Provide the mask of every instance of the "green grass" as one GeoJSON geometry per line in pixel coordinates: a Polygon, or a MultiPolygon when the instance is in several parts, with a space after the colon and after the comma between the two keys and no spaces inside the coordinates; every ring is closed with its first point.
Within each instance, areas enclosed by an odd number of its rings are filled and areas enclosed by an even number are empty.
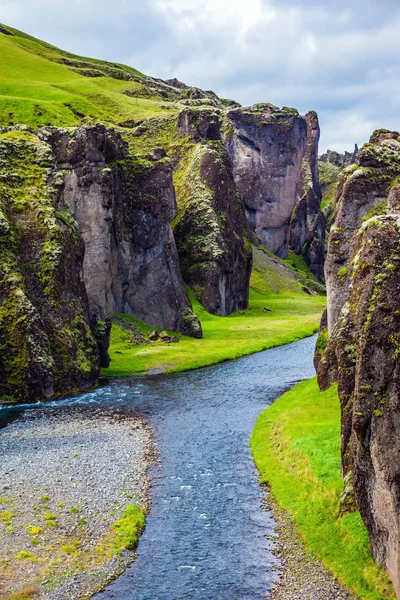
{"type": "MultiPolygon", "coordinates": [[[[116,377],[144,374],[149,371],[158,370],[170,373],[203,367],[280,345],[292,342],[313,334],[318,328],[321,315],[325,305],[325,298],[321,296],[311,296],[299,293],[263,294],[252,288],[250,292],[250,310],[243,310],[226,317],[220,317],[207,313],[201,305],[191,296],[193,307],[203,326],[203,339],[199,340],[178,335],[180,342],[176,344],[166,344],[160,341],[146,345],[136,346],[131,343],[131,333],[120,325],[114,323],[112,328],[110,354],[112,360],[110,368],[102,370],[102,375],[116,377]]],[[[127,321],[133,321],[146,336],[154,329],[126,316],[127,321]]]]}
{"type": "Polygon", "coordinates": [[[7,27],[12,35],[0,34],[0,54],[2,58],[0,65],[0,125],[25,124],[32,127],[38,127],[46,125],[70,126],[79,124],[84,119],[103,121],[107,124],[117,124],[133,118],[138,119],[160,116],[179,110],[171,102],[168,106],[155,97],[144,98],[128,96],[126,92],[134,92],[142,87],[141,81],[142,74],[130,67],[93,59],[80,57],[63,51],[14,29],[7,27]],[[87,76],[88,71],[96,71],[96,76],[87,76]],[[134,81],[127,80],[131,76],[135,77],[134,81]]]}
{"type": "Polygon", "coordinates": [[[291,513],[307,545],[324,563],[342,583],[364,600],[390,600],[395,598],[392,587],[385,573],[372,560],[367,532],[359,514],[353,513],[338,517],[339,500],[343,485],[340,474],[340,408],[336,385],[325,392],[320,392],[316,380],[312,379],[297,385],[264,411],[259,418],[251,438],[251,448],[262,482],[268,483],[279,505],[291,513]]]}

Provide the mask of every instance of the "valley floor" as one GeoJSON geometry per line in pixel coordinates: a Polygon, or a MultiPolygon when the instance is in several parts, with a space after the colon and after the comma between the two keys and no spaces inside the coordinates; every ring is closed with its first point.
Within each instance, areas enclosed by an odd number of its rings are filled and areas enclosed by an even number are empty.
{"type": "Polygon", "coordinates": [[[110,368],[102,370],[102,375],[110,377],[120,377],[161,372],[173,373],[207,366],[299,340],[318,331],[320,319],[325,305],[325,297],[318,295],[309,295],[304,293],[264,294],[251,288],[250,295],[249,309],[237,312],[227,317],[220,317],[207,313],[202,306],[193,299],[194,309],[203,326],[203,339],[195,339],[178,335],[179,343],[168,344],[160,340],[156,342],[149,342],[148,337],[153,329],[125,315],[119,315],[125,321],[125,327],[117,323],[113,324],[110,352],[111,360],[110,368]],[[146,345],[136,345],[135,334],[130,327],[131,323],[144,338],[146,345]]]}
{"type": "Polygon", "coordinates": [[[87,409],[67,408],[52,412],[51,406],[44,410],[27,411],[24,416],[0,431],[0,450],[1,454],[0,477],[2,484],[0,503],[0,598],[12,600],[24,600],[37,597],[61,600],[88,597],[124,570],[135,557],[134,549],[144,525],[148,504],[148,486],[147,470],[152,456],[151,431],[132,415],[127,416],[87,409]]]}
{"type": "Polygon", "coordinates": [[[296,573],[299,562],[291,560],[290,538],[296,533],[290,533],[292,518],[295,528],[311,554],[320,559],[341,583],[363,600],[393,600],[395,596],[391,585],[385,573],[372,560],[367,532],[358,512],[338,516],[339,501],[343,486],[340,474],[340,405],[335,385],[325,392],[320,392],[316,380],[312,379],[297,385],[264,411],[259,418],[251,438],[253,456],[260,473],[262,483],[267,483],[274,499],[283,512],[278,512],[278,532],[281,533],[283,516],[283,534],[289,526],[289,545],[284,543],[283,558],[287,554],[287,571],[284,575],[281,589],[277,588],[274,600],[288,600],[301,597],[320,598],[316,595],[290,595],[294,581],[299,582],[304,573],[312,575],[313,570],[306,566],[296,573]]]}

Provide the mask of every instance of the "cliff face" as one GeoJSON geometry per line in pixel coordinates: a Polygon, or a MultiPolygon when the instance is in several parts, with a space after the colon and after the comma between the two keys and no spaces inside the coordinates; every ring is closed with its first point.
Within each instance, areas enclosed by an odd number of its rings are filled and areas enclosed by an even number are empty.
{"type": "Polygon", "coordinates": [[[399,158],[399,145],[400,137],[393,133],[378,132],[372,136],[370,143],[364,145],[358,153],[355,164],[345,169],[341,176],[336,193],[336,217],[329,237],[327,257],[325,267],[328,303],[328,330],[332,332],[341,310],[348,298],[350,278],[349,259],[354,235],[365,219],[374,214],[378,214],[386,211],[386,201],[388,187],[394,178],[400,173],[399,158]]]}
{"type": "Polygon", "coordinates": [[[221,119],[217,112],[206,109],[197,111],[185,111],[179,116],[178,127],[179,135],[192,141],[177,154],[174,179],[179,207],[179,212],[174,228],[183,276],[194,292],[197,298],[210,313],[221,315],[228,315],[234,311],[247,308],[252,260],[252,252],[243,204],[237,190],[233,176],[231,162],[221,139],[221,119]]]}
{"type": "Polygon", "coordinates": [[[319,206],[321,197],[319,189],[317,165],[319,130],[318,121],[314,112],[302,117],[293,109],[279,109],[271,105],[257,105],[249,108],[237,108],[228,112],[229,126],[225,135],[228,150],[232,161],[234,178],[245,207],[249,228],[254,232],[265,247],[282,258],[286,258],[289,247],[303,256],[313,272],[322,279],[323,273],[324,229],[323,217],[319,206]]]}
{"type": "Polygon", "coordinates": [[[55,152],[57,164],[64,177],[61,199],[62,204],[69,206],[77,221],[85,243],[83,274],[92,313],[102,319],[111,313],[120,311],[134,316],[153,326],[180,331],[185,334],[201,338],[201,326],[192,312],[190,303],[183,286],[178,257],[170,223],[176,212],[175,192],[172,182],[172,165],[161,148],[145,158],[132,155],[119,135],[102,125],[68,130],[48,129],[40,131],[42,138],[48,140],[55,152]]]}
{"type": "MultiPolygon", "coordinates": [[[[400,529],[398,517],[400,509],[400,386],[399,358],[400,322],[400,188],[397,183],[400,172],[400,135],[392,132],[376,132],[359,153],[356,167],[346,172],[341,181],[338,213],[330,236],[327,266],[329,340],[325,329],[320,335],[316,356],[320,386],[326,388],[334,378],[338,381],[342,420],[342,468],[347,487],[353,486],[355,503],[368,529],[374,559],[387,569],[400,599],[400,529]]],[[[351,507],[351,498],[346,499],[344,509],[351,507]]]]}
{"type": "Polygon", "coordinates": [[[0,376],[0,402],[24,401],[32,402],[86,388],[96,383],[99,372],[100,360],[96,337],[102,338],[102,356],[106,355],[107,327],[90,322],[87,296],[81,276],[84,251],[84,243],[72,214],[66,210],[59,211],[57,206],[61,181],[50,148],[28,131],[3,129],[0,134],[0,376]]]}
{"type": "Polygon", "coordinates": [[[318,146],[320,134],[320,130],[317,116],[314,112],[310,112],[305,116],[307,127],[306,149],[302,162],[302,167],[300,185],[297,189],[297,200],[291,216],[289,234],[289,246],[295,253],[303,256],[310,269],[320,280],[324,280],[325,228],[326,224],[324,215],[321,210],[321,192],[319,183],[318,162],[318,146]]]}

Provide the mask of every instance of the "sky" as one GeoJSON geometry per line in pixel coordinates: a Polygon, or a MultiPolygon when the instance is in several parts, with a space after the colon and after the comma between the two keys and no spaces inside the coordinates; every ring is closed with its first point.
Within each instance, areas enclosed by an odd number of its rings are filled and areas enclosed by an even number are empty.
{"type": "Polygon", "coordinates": [[[128,64],[149,75],[165,79],[176,77],[187,84],[214,91],[220,96],[234,99],[244,105],[262,102],[295,107],[303,114],[312,109],[318,112],[321,128],[320,150],[352,151],[354,143],[363,144],[376,128],[400,129],[400,0],[334,0],[329,4],[320,0],[0,0],[0,21],[77,54],[128,64]]]}

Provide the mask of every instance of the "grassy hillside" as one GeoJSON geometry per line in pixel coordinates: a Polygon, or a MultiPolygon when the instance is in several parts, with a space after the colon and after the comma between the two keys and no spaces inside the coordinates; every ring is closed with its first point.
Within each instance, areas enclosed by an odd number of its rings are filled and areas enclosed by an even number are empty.
{"type": "Polygon", "coordinates": [[[307,545],[343,583],[363,600],[394,600],[395,595],[385,572],[372,561],[367,531],[358,512],[338,517],[338,510],[343,484],[340,473],[340,405],[336,387],[332,386],[327,392],[320,392],[316,380],[312,379],[297,385],[264,411],[258,420],[251,439],[252,452],[263,482],[268,482],[275,498],[282,507],[291,513],[307,545]]]}
{"type": "Polygon", "coordinates": [[[0,25],[0,54],[2,58],[0,65],[0,125],[25,124],[34,127],[49,125],[71,126],[78,124],[84,119],[100,120],[108,124],[121,124],[130,119],[142,119],[179,110],[172,102],[162,102],[162,97],[147,85],[144,93],[143,88],[147,78],[133,68],[118,64],[78,56],[65,52],[10,27],[0,25]]]}
{"type": "MultiPolygon", "coordinates": [[[[318,329],[321,315],[325,305],[325,297],[302,290],[306,284],[311,287],[313,277],[305,267],[301,270],[297,267],[287,266],[293,261],[283,261],[263,249],[254,249],[254,265],[251,282],[249,309],[237,312],[227,317],[221,317],[209,314],[191,295],[194,311],[200,319],[203,327],[203,339],[199,340],[178,335],[179,343],[151,342],[147,339],[153,329],[130,317],[118,315],[112,330],[110,354],[112,361],[109,369],[103,369],[102,374],[106,376],[127,376],[152,372],[176,372],[205,366],[232,359],[275,346],[292,342],[312,334],[318,329]]],[[[315,286],[322,286],[314,280],[315,286]]]]}

